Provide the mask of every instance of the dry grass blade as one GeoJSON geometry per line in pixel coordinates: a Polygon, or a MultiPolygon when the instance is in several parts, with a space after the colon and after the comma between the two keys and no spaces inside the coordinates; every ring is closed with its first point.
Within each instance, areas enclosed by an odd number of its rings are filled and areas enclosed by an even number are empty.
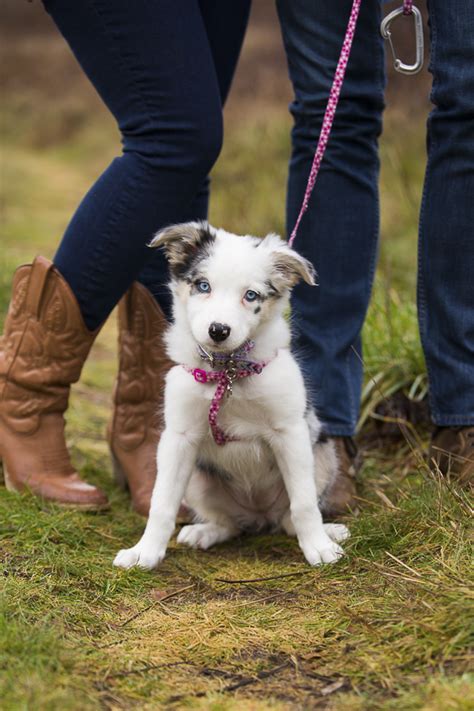
{"type": "Polygon", "coordinates": [[[386,555],[413,574],[418,577],[421,578],[421,577],[420,573],[402,561],[394,555],[388,551],[385,551],[386,555]]]}
{"type": "Polygon", "coordinates": [[[151,671],[166,669],[182,666],[195,666],[188,662],[181,661],[162,664],[152,664],[133,669],[120,671],[108,674],[102,680],[104,683],[110,680],[128,677],[132,675],[141,674],[145,674],[151,671]]]}
{"type": "Polygon", "coordinates": [[[301,576],[307,575],[312,572],[310,568],[309,570],[270,576],[242,579],[233,579],[221,578],[217,577],[213,579],[217,582],[228,584],[245,584],[250,583],[271,581],[286,578],[301,576]]]}

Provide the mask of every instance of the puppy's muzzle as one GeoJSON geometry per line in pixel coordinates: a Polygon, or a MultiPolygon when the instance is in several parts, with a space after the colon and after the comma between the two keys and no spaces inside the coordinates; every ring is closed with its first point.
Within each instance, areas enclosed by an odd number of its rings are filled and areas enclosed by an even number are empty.
{"type": "Polygon", "coordinates": [[[228,337],[230,335],[231,329],[228,325],[215,322],[212,322],[210,326],[208,331],[209,335],[214,342],[219,343],[225,341],[228,337]]]}

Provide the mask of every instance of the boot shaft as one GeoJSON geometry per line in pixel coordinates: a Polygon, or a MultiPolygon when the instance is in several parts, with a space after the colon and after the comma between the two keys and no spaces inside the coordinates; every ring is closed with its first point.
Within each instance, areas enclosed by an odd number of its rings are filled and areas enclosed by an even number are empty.
{"type": "Polygon", "coordinates": [[[91,333],[85,326],[76,300],[68,285],[50,261],[42,257],[37,257],[32,265],[24,265],[15,272],[13,283],[12,298],[7,315],[0,353],[0,415],[9,426],[21,432],[34,432],[38,425],[42,413],[63,413],[67,407],[70,385],[79,379],[83,365],[98,331],[91,333]]]}
{"type": "Polygon", "coordinates": [[[173,364],[166,354],[163,337],[168,325],[165,316],[149,291],[143,286],[135,282],[119,303],[119,370],[114,395],[115,412],[112,428],[120,446],[126,449],[133,449],[147,439],[149,429],[157,433],[161,428],[160,415],[163,405],[164,383],[166,374],[173,364]]]}
{"type": "Polygon", "coordinates": [[[114,393],[114,412],[108,431],[108,439],[117,481],[129,488],[134,509],[142,515],[147,515],[156,474],[156,451],[163,424],[163,411],[165,376],[174,363],[167,357],[163,337],[168,325],[165,317],[151,293],[142,285],[134,283],[119,304],[119,370],[114,393]]]}
{"type": "Polygon", "coordinates": [[[107,506],[107,498],[101,490],[82,481],[71,462],[65,441],[63,412],[67,408],[70,385],[79,379],[83,365],[97,332],[92,333],[85,327],[76,299],[64,279],[48,260],[38,257],[32,265],[20,267],[14,275],[12,298],[5,325],[5,332],[0,347],[0,458],[3,464],[6,485],[12,490],[21,491],[28,489],[34,494],[66,506],[73,506],[85,510],[98,510],[107,506]]]}

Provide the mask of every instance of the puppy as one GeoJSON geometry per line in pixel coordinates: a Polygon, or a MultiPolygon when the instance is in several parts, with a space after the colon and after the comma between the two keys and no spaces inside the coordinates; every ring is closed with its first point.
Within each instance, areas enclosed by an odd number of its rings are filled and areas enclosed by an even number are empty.
{"type": "Polygon", "coordinates": [[[174,320],[166,336],[167,352],[176,365],[167,374],[164,405],[165,427],[157,451],[158,472],[146,529],[140,541],[132,548],[119,551],[114,561],[116,567],[153,569],[164,559],[182,499],[196,513],[195,523],[182,527],[177,542],[204,549],[247,532],[268,528],[296,536],[304,556],[311,565],[334,562],[344,553],[338,544],[350,534],[344,525],[323,524],[318,502],[337,477],[337,462],[333,443],[321,436],[321,426],[313,410],[308,407],[302,373],[290,350],[290,331],[286,316],[291,288],[301,279],[314,285],[314,271],[310,263],[291,249],[274,233],[262,239],[251,236],[239,236],[215,229],[205,223],[196,222],[167,227],[156,235],[150,246],[163,247],[170,264],[174,320]]]}

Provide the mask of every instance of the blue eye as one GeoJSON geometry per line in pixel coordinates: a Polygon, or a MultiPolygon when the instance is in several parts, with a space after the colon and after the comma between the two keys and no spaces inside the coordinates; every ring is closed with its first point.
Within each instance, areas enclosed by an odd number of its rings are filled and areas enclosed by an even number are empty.
{"type": "Polygon", "coordinates": [[[258,293],[252,290],[247,290],[244,297],[246,301],[251,302],[255,301],[258,297],[259,296],[258,293]]]}
{"type": "Polygon", "coordinates": [[[211,290],[210,285],[207,281],[203,280],[197,282],[196,285],[197,290],[202,293],[209,293],[211,290]]]}

